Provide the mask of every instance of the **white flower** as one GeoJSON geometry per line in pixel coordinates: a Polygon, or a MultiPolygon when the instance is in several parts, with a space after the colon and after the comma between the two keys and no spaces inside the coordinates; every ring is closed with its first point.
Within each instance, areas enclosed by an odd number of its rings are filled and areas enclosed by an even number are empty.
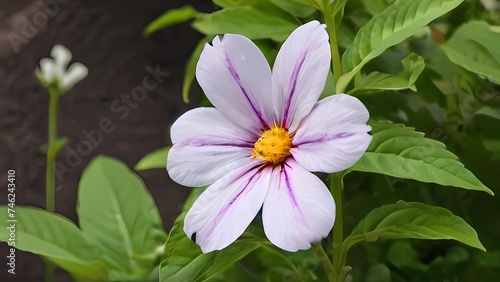
{"type": "Polygon", "coordinates": [[[55,45],[51,51],[51,58],[42,58],[40,61],[40,68],[37,68],[36,75],[42,84],[47,87],[53,84],[57,84],[57,86],[62,93],[64,93],[71,89],[74,85],[85,78],[88,74],[88,68],[81,63],[77,62],[73,63],[68,69],[68,65],[72,58],[71,52],[65,47],[61,45],[55,45]]]}
{"type": "Polygon", "coordinates": [[[370,116],[365,106],[356,98],[343,94],[334,95],[317,102],[325,84],[330,64],[330,48],[325,27],[315,20],[296,29],[281,47],[272,71],[258,47],[245,37],[228,33],[221,41],[217,36],[211,45],[206,45],[197,64],[196,76],[199,83],[215,108],[198,108],[187,112],[174,123],[171,130],[173,145],[168,155],[167,170],[174,181],[187,186],[203,186],[213,183],[195,202],[185,217],[184,230],[205,252],[225,248],[239,237],[261,209],[265,234],[272,243],[285,250],[292,251],[310,248],[311,244],[320,240],[328,235],[335,221],[335,201],[323,182],[311,172],[339,172],[352,166],[363,154],[371,141],[370,127],[365,124],[370,116]]]}

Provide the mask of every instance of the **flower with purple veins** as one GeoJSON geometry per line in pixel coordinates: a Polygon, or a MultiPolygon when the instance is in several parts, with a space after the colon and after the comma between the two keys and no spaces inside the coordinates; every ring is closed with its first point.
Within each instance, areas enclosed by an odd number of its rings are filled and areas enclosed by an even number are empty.
{"type": "Polygon", "coordinates": [[[325,85],[330,64],[330,49],[326,27],[315,20],[297,28],[284,43],[278,54],[272,70],[257,46],[244,36],[227,33],[222,40],[215,36],[212,45],[206,45],[197,64],[196,75],[198,82],[215,108],[196,108],[185,113],[173,125],[171,131],[173,146],[168,154],[167,169],[171,178],[182,185],[194,187],[212,184],[200,195],[186,215],[184,222],[184,231],[206,252],[225,248],[240,236],[262,208],[262,220],[265,233],[270,242],[287,251],[306,249],[328,235],[335,221],[335,202],[327,187],[313,172],[335,173],[349,168],[362,156],[371,141],[370,128],[366,123],[369,117],[366,107],[356,98],[343,94],[339,94],[317,101],[325,85]]]}

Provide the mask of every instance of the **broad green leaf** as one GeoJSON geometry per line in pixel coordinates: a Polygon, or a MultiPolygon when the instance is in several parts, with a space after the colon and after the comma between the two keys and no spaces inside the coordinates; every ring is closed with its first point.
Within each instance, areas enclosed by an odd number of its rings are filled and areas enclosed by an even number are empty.
{"type": "Polygon", "coordinates": [[[493,192],[488,188],[467,169],[463,165],[454,154],[448,151],[443,143],[428,138],[424,138],[424,134],[419,132],[414,131],[414,129],[400,125],[393,125],[388,128],[380,127],[381,130],[372,135],[373,139],[367,151],[356,164],[349,169],[349,171],[359,171],[383,174],[406,179],[413,179],[418,181],[462,188],[472,190],[483,191],[493,195],[493,192]]]}
{"type": "Polygon", "coordinates": [[[294,22],[275,15],[266,13],[250,6],[229,8],[209,14],[200,14],[192,26],[199,31],[207,35],[218,34],[234,33],[243,35],[251,39],[262,39],[269,38],[281,42],[285,40],[293,30],[299,26],[299,22],[294,22]]]}
{"type": "Polygon", "coordinates": [[[350,94],[360,91],[377,90],[397,90],[410,89],[415,92],[416,90],[415,82],[424,69],[425,65],[423,58],[412,52],[410,55],[401,61],[404,69],[403,71],[397,75],[388,74],[375,71],[366,76],[363,76],[359,84],[355,88],[348,92],[350,94]]]}
{"type": "Polygon", "coordinates": [[[144,31],[144,35],[146,36],[161,29],[177,24],[187,21],[196,17],[200,13],[190,5],[186,5],[179,8],[169,10],[165,12],[147,26],[144,31]]]}
{"type": "Polygon", "coordinates": [[[304,18],[309,16],[314,13],[316,9],[308,5],[300,3],[296,1],[284,0],[270,0],[270,2],[281,8],[286,11],[292,15],[293,15],[300,18],[304,18]]]}
{"type": "Polygon", "coordinates": [[[303,4],[310,6],[318,10],[321,10],[322,5],[321,0],[292,0],[292,1],[303,4]]]}
{"type": "Polygon", "coordinates": [[[261,0],[217,0],[213,0],[214,3],[219,6],[223,8],[234,7],[240,7],[250,5],[254,5],[262,1],[264,0],[261,0]]]}
{"type": "MultiPolygon", "coordinates": [[[[102,281],[107,280],[106,270],[103,263],[99,261],[99,250],[91,241],[87,240],[75,224],[63,216],[37,208],[16,206],[14,214],[16,222],[8,222],[5,220],[0,221],[0,240],[4,242],[9,242],[10,231],[9,228],[11,224],[15,224],[15,240],[7,243],[12,247],[39,255],[45,257],[53,262],[76,277],[98,280],[102,281]]],[[[8,207],[4,206],[0,206],[0,213],[4,215],[8,215],[8,207]]]]}
{"type": "Polygon", "coordinates": [[[162,223],[154,201],[141,179],[124,164],[113,158],[102,156],[98,156],[85,168],[79,186],[77,211],[81,228],[85,236],[94,243],[99,245],[105,252],[104,258],[108,264],[108,268],[113,270],[112,278],[116,280],[133,277],[139,278],[145,277],[154,266],[156,260],[163,250],[163,245],[167,237],[162,228],[162,223]]]}
{"type": "Polygon", "coordinates": [[[134,170],[139,171],[151,169],[161,168],[165,169],[166,165],[166,162],[169,150],[170,150],[171,146],[167,146],[156,150],[147,154],[135,165],[134,170]]]}
{"type": "Polygon", "coordinates": [[[415,33],[421,28],[425,26],[433,20],[453,9],[459,5],[464,0],[423,0],[419,1],[409,0],[400,0],[391,5],[381,13],[373,17],[364,27],[360,29],[354,41],[348,47],[342,57],[342,63],[344,74],[339,80],[337,84],[337,93],[342,93],[345,89],[351,80],[361,69],[366,63],[383,53],[388,48],[401,42],[415,33]]]}
{"type": "Polygon", "coordinates": [[[364,241],[369,242],[380,240],[407,239],[427,239],[432,240],[447,239],[451,239],[481,250],[486,251],[484,247],[479,240],[476,232],[466,221],[459,217],[454,215],[448,210],[444,208],[431,206],[416,202],[408,202],[400,201],[395,204],[385,205],[372,211],[354,228],[352,232],[346,239],[342,248],[349,248],[356,243],[364,241]]]}
{"type": "Polygon", "coordinates": [[[472,72],[497,84],[500,84],[500,53],[498,47],[500,44],[500,32],[493,29],[488,23],[480,21],[473,21],[463,25],[457,30],[446,44],[441,47],[452,62],[472,72]]]}

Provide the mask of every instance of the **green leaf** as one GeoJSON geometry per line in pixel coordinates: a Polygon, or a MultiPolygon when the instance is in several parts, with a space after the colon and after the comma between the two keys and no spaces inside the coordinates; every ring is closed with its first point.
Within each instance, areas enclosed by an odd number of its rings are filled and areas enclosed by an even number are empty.
{"type": "Polygon", "coordinates": [[[443,143],[428,138],[424,138],[424,134],[419,132],[414,131],[414,128],[405,127],[401,125],[392,125],[387,128],[381,127],[381,130],[372,135],[373,139],[367,151],[356,164],[349,169],[349,171],[359,171],[383,174],[406,179],[413,179],[418,181],[462,188],[472,190],[483,191],[493,195],[493,192],[488,188],[467,169],[463,165],[454,154],[448,151],[443,143]]]}
{"type": "Polygon", "coordinates": [[[373,17],[358,33],[355,39],[348,47],[342,57],[342,63],[344,74],[339,80],[337,84],[337,93],[343,93],[350,81],[361,69],[366,63],[383,53],[388,48],[401,42],[415,33],[421,28],[425,26],[433,20],[453,9],[459,5],[464,0],[423,0],[419,1],[409,0],[400,0],[391,5],[381,13],[373,17]]]}
{"type": "Polygon", "coordinates": [[[318,10],[321,10],[321,6],[322,6],[321,0],[292,0],[292,1],[306,5],[310,6],[318,10]]]}
{"type": "Polygon", "coordinates": [[[416,92],[417,90],[415,84],[417,79],[425,68],[425,64],[423,58],[412,52],[410,55],[401,61],[404,69],[403,71],[397,75],[393,75],[385,73],[381,73],[376,71],[362,78],[358,86],[347,93],[351,94],[359,91],[376,90],[397,90],[410,89],[416,92]]]}
{"type": "Polygon", "coordinates": [[[195,22],[193,22],[193,27],[199,31],[207,35],[218,34],[234,33],[243,35],[251,39],[262,39],[269,38],[281,42],[285,40],[294,29],[298,27],[299,23],[290,21],[280,16],[266,13],[251,6],[228,8],[209,14],[200,14],[195,22]]]}
{"type": "Polygon", "coordinates": [[[448,210],[444,208],[431,206],[416,202],[408,202],[400,201],[395,204],[385,205],[372,211],[354,228],[352,232],[346,239],[342,248],[349,248],[355,244],[362,241],[371,242],[379,240],[406,239],[427,239],[432,240],[447,239],[451,239],[481,250],[486,251],[484,247],[479,240],[476,232],[466,221],[459,217],[454,215],[448,210]]]}
{"type": "Polygon", "coordinates": [[[286,11],[292,15],[300,18],[304,18],[309,16],[313,14],[316,10],[316,9],[306,4],[300,3],[296,1],[284,0],[270,0],[270,2],[281,8],[286,11]]]}
{"type": "Polygon", "coordinates": [[[200,13],[190,5],[186,5],[179,8],[169,10],[165,12],[152,22],[146,27],[143,33],[146,37],[152,33],[170,26],[184,22],[194,18],[200,13]]]}
{"type": "Polygon", "coordinates": [[[154,201],[148,192],[142,180],[124,164],[113,158],[102,156],[98,156],[85,168],[79,185],[78,202],[77,210],[82,231],[88,239],[101,247],[105,252],[104,260],[108,263],[108,268],[113,270],[112,278],[118,280],[133,277],[140,278],[145,277],[155,265],[155,261],[162,252],[164,243],[167,237],[162,228],[162,223],[154,201]]]}
{"type": "MultiPolygon", "coordinates": [[[[31,207],[23,207],[17,206],[14,213],[16,222],[8,222],[5,220],[0,221],[0,240],[4,242],[9,242],[11,224],[15,224],[15,240],[10,241],[9,245],[18,249],[36,254],[47,258],[76,277],[98,280],[107,280],[107,275],[103,263],[99,261],[99,249],[88,240],[84,236],[75,224],[63,216],[37,208],[31,207]]],[[[4,206],[0,206],[0,213],[4,215],[8,214],[8,207],[4,206]]]]}
{"type": "Polygon", "coordinates": [[[390,247],[387,252],[387,258],[389,262],[395,266],[400,269],[413,269],[421,271],[427,271],[430,267],[422,262],[417,251],[413,247],[410,240],[398,240],[393,243],[390,247]]]}
{"type": "Polygon", "coordinates": [[[140,171],[144,170],[161,168],[165,169],[166,165],[166,162],[169,150],[170,150],[171,146],[167,146],[153,151],[144,156],[135,166],[134,168],[136,171],[140,171]]]}
{"type": "Polygon", "coordinates": [[[391,273],[388,267],[384,264],[377,264],[370,266],[370,267],[366,276],[366,282],[387,282],[391,281],[391,273]]]}
{"type": "Polygon", "coordinates": [[[453,35],[450,39],[442,48],[445,53],[452,62],[470,71],[475,73],[479,76],[500,85],[500,52],[497,50],[500,45],[500,32],[496,31],[488,23],[480,21],[472,21],[461,26],[453,35]]]}
{"type": "Polygon", "coordinates": [[[250,5],[254,5],[262,1],[263,0],[236,0],[238,1],[232,0],[213,0],[214,3],[219,6],[223,8],[234,7],[238,7],[250,5]]]}
{"type": "Polygon", "coordinates": [[[200,57],[202,51],[206,43],[214,37],[207,36],[199,42],[195,48],[188,61],[186,65],[183,84],[182,92],[182,96],[185,103],[189,103],[189,91],[191,87],[193,81],[195,77],[196,70],[196,66],[200,57]]]}

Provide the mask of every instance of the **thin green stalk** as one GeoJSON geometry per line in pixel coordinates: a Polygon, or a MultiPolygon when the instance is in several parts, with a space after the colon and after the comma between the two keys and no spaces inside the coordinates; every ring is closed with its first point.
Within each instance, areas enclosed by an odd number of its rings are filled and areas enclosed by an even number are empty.
{"type": "MultiPolygon", "coordinates": [[[[51,86],[49,89],[49,107],[48,130],[47,156],[46,169],[46,209],[51,212],[55,212],[55,163],[57,154],[60,148],[58,145],[57,127],[60,93],[57,87],[51,86]]],[[[55,280],[55,265],[46,259],[45,264],[45,270],[44,281],[51,282],[55,280]]]]}
{"type": "MultiPolygon", "coordinates": [[[[343,172],[338,173],[332,174],[330,176],[330,190],[335,200],[336,206],[336,215],[335,224],[333,230],[333,261],[336,265],[335,269],[341,274],[344,265],[338,263],[346,260],[342,258],[341,247],[343,243],[344,238],[343,229],[343,182],[342,178],[343,176],[343,172]]],[[[344,281],[340,280],[342,282],[344,281]]]]}
{"type": "Polygon", "coordinates": [[[337,37],[337,27],[335,23],[335,16],[332,12],[330,8],[327,6],[323,8],[323,13],[325,22],[327,26],[326,28],[329,35],[330,44],[331,50],[331,56],[333,68],[333,74],[335,85],[339,79],[343,74],[340,54],[339,51],[337,37]]]}
{"type": "Polygon", "coordinates": [[[320,261],[327,275],[328,279],[329,282],[336,282],[337,273],[321,244],[321,241],[313,245],[313,251],[314,249],[316,255],[320,261]]]}
{"type": "Polygon", "coordinates": [[[59,103],[59,93],[58,89],[54,87],[50,87],[49,90],[50,97],[49,106],[48,133],[47,153],[46,172],[46,208],[48,211],[55,212],[55,162],[58,149],[56,144],[58,139],[57,132],[57,126],[59,103]]]}

